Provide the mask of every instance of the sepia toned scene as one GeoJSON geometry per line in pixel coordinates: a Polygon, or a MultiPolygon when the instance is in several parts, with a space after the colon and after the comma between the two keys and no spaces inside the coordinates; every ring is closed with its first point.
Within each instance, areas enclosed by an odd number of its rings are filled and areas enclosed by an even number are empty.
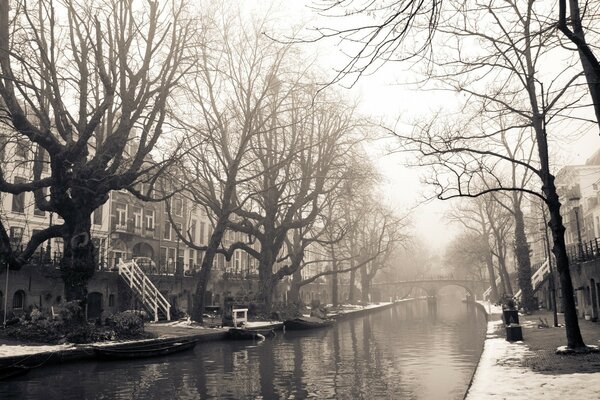
{"type": "Polygon", "coordinates": [[[594,0],[521,1],[517,0],[0,0],[0,399],[405,399],[434,400],[538,399],[600,399],[600,4],[594,0]]]}

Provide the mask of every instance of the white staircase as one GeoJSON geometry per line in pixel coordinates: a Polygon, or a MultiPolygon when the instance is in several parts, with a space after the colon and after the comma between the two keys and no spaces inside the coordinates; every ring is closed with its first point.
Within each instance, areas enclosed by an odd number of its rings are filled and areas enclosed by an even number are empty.
{"type": "Polygon", "coordinates": [[[124,262],[120,259],[118,267],[119,274],[136,294],[141,300],[144,305],[154,316],[154,321],[158,321],[160,311],[164,314],[167,320],[170,320],[170,311],[171,305],[141,269],[134,260],[124,262]]]}
{"type": "MultiPolygon", "coordinates": [[[[489,299],[491,294],[492,289],[491,285],[483,294],[483,298],[485,299],[489,299]]],[[[495,284],[496,282],[496,286],[498,286],[500,285],[502,281],[500,276],[499,275],[496,279],[495,284]]]]}
{"type": "MultiPolygon", "coordinates": [[[[549,259],[545,259],[547,260],[536,270],[532,276],[531,281],[534,293],[544,281],[550,272],[550,268],[549,259]]],[[[521,289],[513,296],[519,301],[521,297],[521,289]]]]}

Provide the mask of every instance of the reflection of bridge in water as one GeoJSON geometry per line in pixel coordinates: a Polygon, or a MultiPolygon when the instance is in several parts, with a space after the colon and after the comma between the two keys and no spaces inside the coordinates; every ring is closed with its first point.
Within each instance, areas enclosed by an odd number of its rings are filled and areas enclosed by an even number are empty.
{"type": "Polygon", "coordinates": [[[373,283],[372,288],[378,290],[382,298],[397,298],[406,297],[406,290],[417,288],[424,290],[428,297],[436,297],[439,291],[443,288],[449,286],[456,286],[464,288],[473,299],[482,299],[484,291],[489,287],[489,282],[484,280],[457,279],[452,277],[433,277],[431,278],[421,278],[401,281],[373,283]]]}

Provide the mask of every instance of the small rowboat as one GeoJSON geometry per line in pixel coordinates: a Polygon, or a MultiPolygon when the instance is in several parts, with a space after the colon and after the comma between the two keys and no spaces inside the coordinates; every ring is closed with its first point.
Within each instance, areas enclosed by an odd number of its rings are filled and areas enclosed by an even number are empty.
{"type": "Polygon", "coordinates": [[[334,320],[328,319],[323,319],[316,317],[300,317],[284,321],[284,326],[286,330],[302,330],[320,328],[330,326],[334,324],[334,320]]]}
{"type": "Polygon", "coordinates": [[[238,328],[230,328],[227,333],[227,338],[231,340],[265,340],[265,335],[261,334],[258,330],[254,330],[238,328]]]}
{"type": "Polygon", "coordinates": [[[174,341],[146,343],[141,343],[118,345],[108,347],[102,346],[94,346],[93,349],[95,353],[99,358],[108,360],[129,359],[143,358],[161,356],[175,353],[191,349],[197,344],[197,340],[189,340],[183,339],[174,341]]]}

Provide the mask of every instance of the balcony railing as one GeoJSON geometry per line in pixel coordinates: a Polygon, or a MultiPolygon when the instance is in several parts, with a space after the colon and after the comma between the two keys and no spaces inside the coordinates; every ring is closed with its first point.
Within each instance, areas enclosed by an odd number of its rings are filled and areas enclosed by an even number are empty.
{"type": "Polygon", "coordinates": [[[578,244],[574,244],[567,246],[567,253],[570,262],[578,262],[589,261],[597,259],[600,259],[600,248],[599,239],[595,237],[595,239],[578,244]]]}

